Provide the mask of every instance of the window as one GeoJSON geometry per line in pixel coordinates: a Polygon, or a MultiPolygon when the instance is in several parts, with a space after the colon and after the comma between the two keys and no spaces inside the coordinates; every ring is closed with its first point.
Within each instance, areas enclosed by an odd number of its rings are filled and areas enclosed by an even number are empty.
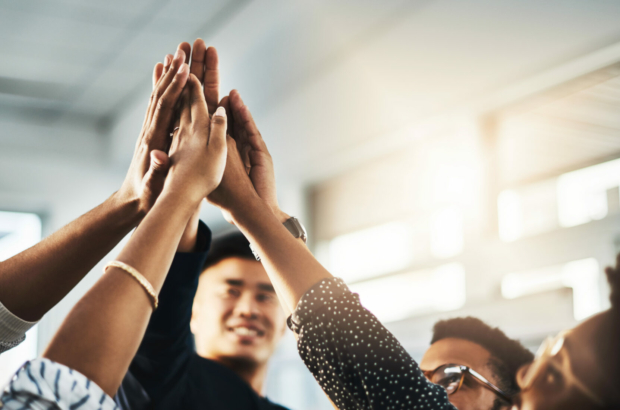
{"type": "Polygon", "coordinates": [[[596,259],[588,258],[569,262],[565,264],[518,272],[510,273],[504,276],[501,284],[502,294],[506,299],[513,299],[533,294],[565,288],[571,288],[573,293],[573,315],[576,320],[582,320],[598,312],[602,309],[601,297],[599,285],[600,278],[599,271],[599,265],[596,259]]]}
{"type": "Polygon", "coordinates": [[[498,213],[499,235],[503,241],[508,242],[565,227],[570,227],[605,218],[610,213],[618,212],[620,177],[620,159],[617,159],[563,174],[556,178],[551,178],[512,189],[503,190],[498,197],[498,213]]]}
{"type": "Polygon", "coordinates": [[[410,317],[429,313],[455,310],[464,306],[466,300],[465,285],[465,271],[462,265],[455,263],[444,265],[431,269],[398,274],[350,285],[352,291],[359,294],[362,305],[377,316],[379,320],[385,323],[405,319],[410,317]]]}

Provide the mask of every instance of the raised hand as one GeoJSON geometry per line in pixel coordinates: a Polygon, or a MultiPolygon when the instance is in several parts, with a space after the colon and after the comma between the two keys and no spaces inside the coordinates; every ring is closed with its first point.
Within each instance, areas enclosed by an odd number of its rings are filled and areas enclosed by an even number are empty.
{"type": "Polygon", "coordinates": [[[289,217],[280,210],[277,198],[274,167],[272,158],[248,108],[244,103],[238,91],[232,90],[229,96],[223,98],[220,105],[224,106],[229,113],[229,133],[235,141],[242,162],[256,192],[278,218],[284,221],[289,217]]]}
{"type": "Polygon", "coordinates": [[[225,110],[220,107],[210,119],[206,102],[200,82],[196,76],[191,74],[185,91],[182,96],[179,129],[174,133],[170,151],[170,169],[164,188],[168,194],[182,195],[189,201],[196,201],[197,204],[217,187],[220,183],[226,162],[226,128],[227,124],[225,110]]]}
{"type": "Polygon", "coordinates": [[[226,220],[230,223],[234,223],[231,214],[239,212],[243,212],[243,206],[255,199],[260,199],[253,186],[251,181],[246,172],[234,139],[229,136],[226,138],[227,144],[227,149],[226,164],[223,176],[219,186],[206,198],[210,203],[220,208],[226,220]]]}
{"type": "Polygon", "coordinates": [[[200,38],[194,41],[190,67],[190,73],[195,75],[203,85],[204,94],[209,113],[212,114],[217,110],[219,99],[219,88],[220,82],[218,64],[218,57],[216,49],[212,47],[207,48],[203,40],[200,38]]]}
{"type": "Polygon", "coordinates": [[[169,135],[174,117],[175,106],[189,76],[189,68],[185,61],[189,53],[189,44],[183,42],[179,47],[174,57],[167,55],[164,64],[156,64],[154,72],[154,88],[150,98],[144,121],[127,175],[117,195],[121,201],[134,203],[139,213],[143,216],[149,211],[163,188],[167,170],[169,165],[167,152],[169,143],[169,135]]]}

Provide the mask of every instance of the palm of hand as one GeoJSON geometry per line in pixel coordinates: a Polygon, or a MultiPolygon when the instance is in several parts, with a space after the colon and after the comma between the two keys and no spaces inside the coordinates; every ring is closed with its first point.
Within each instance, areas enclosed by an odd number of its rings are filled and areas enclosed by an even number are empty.
{"type": "Polygon", "coordinates": [[[233,90],[228,99],[223,102],[232,114],[229,118],[229,131],[231,136],[235,141],[240,156],[256,192],[263,201],[275,212],[279,210],[276,188],[273,162],[265,144],[248,108],[244,104],[238,92],[233,90]]]}

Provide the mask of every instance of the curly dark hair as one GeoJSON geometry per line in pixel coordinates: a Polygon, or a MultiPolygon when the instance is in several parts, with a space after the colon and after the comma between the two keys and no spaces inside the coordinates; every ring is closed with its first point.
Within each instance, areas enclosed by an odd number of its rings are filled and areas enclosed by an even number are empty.
{"type": "Polygon", "coordinates": [[[437,322],[434,326],[431,344],[446,338],[456,338],[470,341],[479,345],[486,349],[491,355],[490,365],[499,379],[499,387],[511,395],[519,391],[516,379],[517,370],[523,365],[532,362],[535,356],[518,341],[510,338],[498,328],[493,328],[477,318],[471,317],[463,317],[461,318],[454,318],[437,322]]]}
{"type": "MultiPolygon", "coordinates": [[[[609,314],[609,319],[603,327],[598,331],[600,344],[597,348],[600,366],[611,382],[611,386],[616,386],[620,385],[620,347],[620,252],[616,260],[616,268],[607,267],[605,271],[611,291],[610,295],[611,309],[603,314],[609,314]]],[[[616,394],[616,402],[612,404],[611,408],[615,409],[620,408],[620,400],[616,394]]]]}

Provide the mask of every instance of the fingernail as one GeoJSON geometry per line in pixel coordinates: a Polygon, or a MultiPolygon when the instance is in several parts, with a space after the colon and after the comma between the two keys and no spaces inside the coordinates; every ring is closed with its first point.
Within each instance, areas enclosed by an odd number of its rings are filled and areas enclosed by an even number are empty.
{"type": "Polygon", "coordinates": [[[214,114],[214,116],[217,116],[226,117],[226,115],[225,108],[221,106],[220,107],[219,106],[214,114]]]}
{"type": "Polygon", "coordinates": [[[170,55],[166,55],[164,61],[164,66],[167,67],[169,66],[171,62],[170,55]]]}
{"type": "Polygon", "coordinates": [[[174,58],[176,60],[180,59],[181,57],[182,50],[179,47],[176,52],[174,58]]]}
{"type": "Polygon", "coordinates": [[[187,72],[188,66],[186,63],[183,63],[179,69],[177,73],[178,74],[183,74],[186,70],[187,72]]]}

